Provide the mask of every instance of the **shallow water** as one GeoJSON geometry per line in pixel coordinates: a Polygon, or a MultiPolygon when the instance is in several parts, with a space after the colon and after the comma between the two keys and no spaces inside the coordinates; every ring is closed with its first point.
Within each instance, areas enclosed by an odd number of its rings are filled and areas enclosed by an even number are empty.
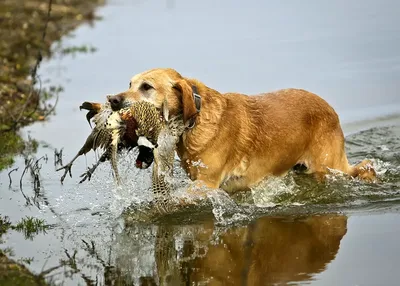
{"type": "MultiPolygon", "coordinates": [[[[319,285],[398,285],[400,218],[400,99],[398,92],[400,77],[400,27],[397,15],[400,4],[395,1],[309,1],[305,4],[293,1],[259,1],[251,3],[209,0],[197,2],[177,1],[112,1],[98,12],[105,18],[93,27],[83,26],[76,31],[75,37],[65,38],[63,45],[89,44],[99,49],[95,54],[50,60],[42,66],[42,77],[64,86],[65,91],[60,97],[55,116],[45,123],[38,123],[22,131],[41,142],[36,158],[48,154],[48,162],[41,161],[41,187],[35,197],[29,173],[22,180],[23,192],[37,204],[28,206],[18,186],[24,163],[23,158],[17,158],[16,166],[21,168],[12,174],[13,181],[9,190],[8,171],[0,173],[0,212],[15,221],[27,215],[42,218],[54,227],[30,241],[18,232],[10,232],[1,247],[12,247],[17,258],[34,257],[28,268],[37,273],[54,266],[65,265],[47,275],[52,279],[66,285],[81,285],[90,280],[102,285],[115,281],[139,284],[163,281],[168,285],[201,284],[263,285],[267,284],[304,283],[319,285]],[[306,176],[292,173],[282,179],[269,179],[250,194],[231,198],[222,192],[213,192],[203,206],[149,222],[137,217],[122,215],[125,208],[132,206],[145,212],[145,206],[151,201],[150,172],[129,168],[129,162],[136,156],[132,152],[120,161],[120,169],[123,179],[129,180],[124,188],[115,188],[109,164],[102,165],[90,182],[78,185],[79,175],[94,162],[95,156],[91,154],[77,161],[72,170],[74,178],[67,177],[63,186],[59,181],[61,174],[56,172],[53,162],[53,150],[64,147],[64,164],[81,147],[90,129],[78,107],[82,101],[103,101],[107,93],[114,93],[127,89],[130,76],[147,69],[161,66],[174,68],[184,75],[198,78],[208,85],[220,91],[236,91],[251,94],[289,87],[305,88],[322,96],[337,110],[347,137],[346,144],[350,162],[354,163],[366,158],[372,159],[378,171],[380,182],[371,184],[346,180],[338,176],[329,178],[326,185],[318,185],[306,176]]],[[[177,170],[176,184],[178,191],[188,182],[183,173],[177,170]]]]}

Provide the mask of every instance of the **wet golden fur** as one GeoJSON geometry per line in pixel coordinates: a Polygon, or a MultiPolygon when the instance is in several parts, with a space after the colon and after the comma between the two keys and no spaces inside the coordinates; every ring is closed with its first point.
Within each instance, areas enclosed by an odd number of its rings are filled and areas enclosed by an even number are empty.
{"type": "Polygon", "coordinates": [[[161,109],[163,102],[167,101],[170,115],[182,113],[186,122],[195,117],[195,126],[184,133],[177,147],[177,152],[184,168],[192,180],[200,182],[211,188],[221,187],[227,191],[247,188],[255,185],[268,176],[283,176],[295,165],[302,164],[307,167],[307,172],[314,174],[319,180],[333,168],[351,176],[369,180],[375,180],[375,172],[367,159],[355,166],[349,165],[344,148],[344,138],[338,116],[332,107],[320,97],[310,92],[300,89],[285,89],[254,96],[232,93],[222,94],[197,80],[185,78],[173,69],[154,69],[135,75],[131,80],[129,90],[113,96],[123,101],[147,100],[161,109]],[[201,113],[197,113],[192,94],[192,86],[196,86],[202,98],[201,113]],[[201,162],[200,166],[192,162],[201,162]]]}

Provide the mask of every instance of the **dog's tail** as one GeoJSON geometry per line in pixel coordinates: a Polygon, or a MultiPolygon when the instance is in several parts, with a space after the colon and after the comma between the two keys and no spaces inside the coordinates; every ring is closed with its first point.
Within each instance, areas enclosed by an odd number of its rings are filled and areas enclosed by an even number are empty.
{"type": "Polygon", "coordinates": [[[365,159],[358,164],[350,167],[350,171],[349,173],[351,177],[356,178],[369,182],[373,182],[377,180],[376,173],[376,172],[371,161],[367,159],[365,159]]]}

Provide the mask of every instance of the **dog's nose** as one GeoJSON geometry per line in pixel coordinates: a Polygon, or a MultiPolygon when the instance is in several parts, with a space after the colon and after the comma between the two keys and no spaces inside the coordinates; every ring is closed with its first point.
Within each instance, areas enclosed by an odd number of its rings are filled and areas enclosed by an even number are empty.
{"type": "Polygon", "coordinates": [[[117,111],[117,110],[121,109],[123,101],[123,97],[120,95],[108,95],[107,98],[110,104],[113,111],[117,111]]]}

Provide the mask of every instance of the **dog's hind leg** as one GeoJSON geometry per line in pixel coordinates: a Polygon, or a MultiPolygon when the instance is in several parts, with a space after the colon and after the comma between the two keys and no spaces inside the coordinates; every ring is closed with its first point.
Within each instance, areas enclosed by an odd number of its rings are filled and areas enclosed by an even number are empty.
{"type": "Polygon", "coordinates": [[[373,181],[376,177],[376,173],[372,166],[372,164],[369,160],[365,160],[355,166],[351,166],[348,161],[345,151],[345,143],[343,134],[340,128],[332,132],[328,132],[316,138],[319,139],[311,143],[305,155],[305,159],[308,169],[307,173],[312,173],[318,181],[323,181],[326,174],[336,171],[339,171],[354,178],[359,178],[368,181],[373,181]]]}
{"type": "Polygon", "coordinates": [[[349,174],[350,168],[345,152],[344,143],[344,139],[342,131],[339,129],[332,132],[326,132],[318,136],[314,136],[314,141],[310,142],[309,146],[302,159],[306,164],[307,168],[307,173],[313,174],[318,181],[323,181],[326,174],[330,173],[333,169],[344,173],[349,174]]]}

